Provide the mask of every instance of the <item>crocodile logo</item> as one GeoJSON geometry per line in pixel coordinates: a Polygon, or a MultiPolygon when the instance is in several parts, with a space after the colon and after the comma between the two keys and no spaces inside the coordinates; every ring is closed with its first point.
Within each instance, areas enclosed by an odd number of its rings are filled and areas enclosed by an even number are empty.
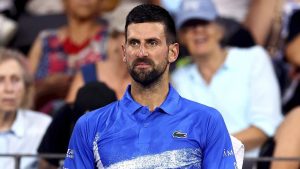
{"type": "Polygon", "coordinates": [[[175,131],[173,134],[173,137],[176,138],[187,138],[187,133],[184,133],[179,131],[175,131]]]}

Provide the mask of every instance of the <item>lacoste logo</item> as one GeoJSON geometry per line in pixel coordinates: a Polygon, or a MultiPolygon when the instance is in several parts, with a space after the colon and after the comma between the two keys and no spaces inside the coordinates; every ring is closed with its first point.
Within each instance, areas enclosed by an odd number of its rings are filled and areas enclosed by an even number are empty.
{"type": "Polygon", "coordinates": [[[187,133],[184,133],[179,131],[175,131],[173,134],[173,137],[176,138],[187,138],[187,133]]]}

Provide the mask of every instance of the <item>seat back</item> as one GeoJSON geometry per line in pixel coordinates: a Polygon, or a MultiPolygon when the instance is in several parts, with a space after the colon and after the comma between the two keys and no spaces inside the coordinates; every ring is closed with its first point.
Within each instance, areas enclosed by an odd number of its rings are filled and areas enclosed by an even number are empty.
{"type": "Polygon", "coordinates": [[[234,137],[235,136],[229,136],[231,137],[231,141],[232,143],[233,149],[235,156],[237,164],[238,169],[242,169],[244,156],[245,149],[244,146],[241,141],[234,137]]]}

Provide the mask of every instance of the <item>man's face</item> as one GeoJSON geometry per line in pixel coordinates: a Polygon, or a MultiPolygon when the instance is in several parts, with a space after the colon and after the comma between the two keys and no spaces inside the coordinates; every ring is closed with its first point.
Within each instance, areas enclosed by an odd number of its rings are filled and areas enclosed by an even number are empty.
{"type": "Polygon", "coordinates": [[[168,45],[166,41],[166,35],[163,24],[154,22],[152,23],[145,23],[129,24],[127,31],[127,39],[126,43],[123,47],[124,56],[123,59],[127,64],[128,69],[130,74],[135,81],[143,85],[143,86],[147,86],[157,81],[168,69],[170,62],[174,62],[176,60],[178,52],[178,44],[174,44],[168,45]],[[176,50],[176,52],[173,51],[176,50]]]}
{"type": "Polygon", "coordinates": [[[20,65],[17,61],[11,59],[9,60],[3,61],[0,65],[0,112],[13,112],[17,110],[20,106],[24,96],[25,90],[25,84],[23,75],[23,71],[20,65]]]}

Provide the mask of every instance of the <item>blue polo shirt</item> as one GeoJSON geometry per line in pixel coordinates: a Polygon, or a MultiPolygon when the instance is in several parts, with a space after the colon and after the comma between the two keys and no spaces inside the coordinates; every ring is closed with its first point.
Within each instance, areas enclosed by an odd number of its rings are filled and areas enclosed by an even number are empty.
{"type": "Polygon", "coordinates": [[[132,99],[129,85],[124,96],[121,100],[86,114],[79,119],[75,126],[66,156],[64,168],[69,169],[117,168],[189,168],[212,169],[235,169],[236,164],[230,137],[222,117],[217,110],[183,98],[170,85],[167,97],[163,103],[152,112],[150,112],[148,107],[141,105],[132,99]]]}

